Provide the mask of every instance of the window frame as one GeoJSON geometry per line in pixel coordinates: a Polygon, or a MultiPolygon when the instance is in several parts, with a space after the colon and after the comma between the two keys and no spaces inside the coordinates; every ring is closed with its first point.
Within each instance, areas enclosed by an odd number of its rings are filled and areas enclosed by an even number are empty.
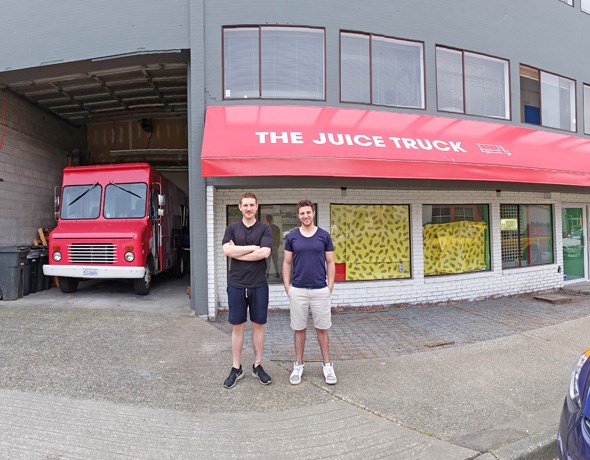
{"type": "MultiPolygon", "coordinates": [[[[355,203],[346,203],[330,202],[330,227],[329,231],[334,243],[334,255],[336,266],[336,281],[350,283],[372,281],[400,281],[413,279],[414,275],[414,263],[412,247],[412,222],[411,205],[407,203],[365,203],[361,202],[355,203]],[[407,239],[408,253],[407,266],[404,260],[400,259],[398,269],[400,273],[407,273],[407,276],[374,277],[369,279],[362,278],[354,279],[346,279],[347,268],[345,263],[338,261],[341,256],[340,251],[346,252],[347,248],[342,249],[339,243],[339,236],[337,231],[334,231],[333,226],[338,224],[333,220],[333,207],[338,207],[359,208],[365,210],[371,207],[381,207],[404,208],[407,218],[407,239]]],[[[349,243],[354,244],[353,239],[349,235],[345,235],[345,241],[349,243]]],[[[398,263],[396,258],[396,262],[389,262],[393,265],[398,263]]]]}
{"type": "Polygon", "coordinates": [[[590,84],[586,83],[582,83],[582,87],[583,95],[582,93],[583,103],[583,134],[590,135],[590,84]]]}
{"type": "Polygon", "coordinates": [[[452,276],[486,272],[491,272],[492,265],[491,206],[486,203],[470,203],[466,202],[456,203],[424,203],[421,205],[422,213],[422,223],[421,227],[424,269],[424,278],[431,278],[441,276],[452,276]],[[436,264],[427,259],[427,254],[425,232],[425,226],[436,224],[440,225],[456,223],[458,222],[483,222],[487,225],[484,231],[484,252],[483,256],[485,264],[485,268],[474,269],[455,273],[447,272],[431,273],[427,273],[427,269],[432,266],[427,263],[436,264]],[[425,207],[431,207],[430,222],[425,222],[425,207]],[[467,208],[471,211],[471,219],[457,217],[461,212],[465,218],[467,208]],[[441,211],[435,213],[435,209],[441,211]],[[479,220],[475,219],[479,216],[479,220]]]}
{"type": "MultiPolygon", "coordinates": [[[[553,204],[541,203],[502,203],[500,206],[500,225],[503,226],[502,208],[508,206],[517,206],[517,212],[516,220],[517,226],[516,230],[501,230],[500,239],[500,248],[502,255],[502,269],[507,270],[515,268],[526,268],[551,265],[556,263],[556,250],[555,217],[555,210],[553,204]],[[530,239],[522,245],[522,240],[521,233],[525,230],[521,229],[522,214],[526,208],[535,207],[548,208],[549,212],[549,221],[547,227],[550,231],[548,242],[551,248],[551,260],[546,262],[537,263],[522,265],[521,261],[523,260],[524,251],[528,250],[529,258],[531,252],[529,248],[534,247],[530,240],[531,236],[526,236],[530,239]],[[507,262],[515,263],[513,265],[505,264],[504,254],[510,248],[504,247],[505,238],[501,232],[510,231],[514,232],[518,241],[518,253],[519,257],[507,262]]],[[[527,221],[527,227],[531,224],[527,221]]]]}
{"type": "Polygon", "coordinates": [[[308,101],[326,101],[327,70],[326,65],[326,27],[299,25],[267,24],[263,25],[259,24],[253,24],[249,25],[245,24],[243,25],[236,25],[222,26],[221,31],[221,66],[222,76],[221,80],[222,84],[222,100],[235,101],[251,99],[258,100],[285,100],[308,101]],[[263,57],[262,40],[262,28],[283,29],[307,29],[322,32],[323,40],[323,69],[322,76],[323,80],[322,85],[322,98],[301,98],[279,97],[263,97],[263,89],[262,85],[263,79],[263,68],[262,61],[263,57]],[[258,39],[258,97],[226,97],[226,80],[225,76],[226,68],[225,62],[226,57],[225,50],[225,30],[232,30],[243,29],[257,29],[258,39]]]}
{"type": "Polygon", "coordinates": [[[536,80],[537,82],[539,94],[539,124],[529,122],[525,122],[524,117],[525,116],[524,109],[525,105],[522,98],[522,84],[520,89],[521,91],[519,104],[521,111],[521,123],[526,124],[531,124],[537,126],[542,126],[546,128],[553,129],[567,133],[578,133],[577,104],[577,83],[576,79],[567,77],[553,72],[546,71],[536,67],[527,64],[519,63],[519,80],[527,77],[523,75],[523,67],[536,72],[538,77],[536,80]],[[570,123],[573,123],[573,129],[569,129],[551,126],[543,123],[543,93],[542,76],[543,74],[566,80],[573,83],[573,91],[571,96],[573,101],[572,113],[570,115],[570,123]]]}
{"type": "Polygon", "coordinates": [[[444,113],[461,114],[485,118],[512,121],[512,109],[511,104],[512,100],[511,83],[510,75],[511,71],[510,60],[498,56],[438,44],[435,47],[435,61],[434,65],[435,71],[435,86],[437,106],[437,111],[444,113]],[[497,61],[505,63],[505,68],[504,75],[505,79],[504,84],[505,96],[505,117],[495,116],[475,113],[467,111],[466,75],[465,54],[491,61],[497,61]],[[462,111],[445,110],[440,108],[439,103],[439,85],[438,52],[439,49],[455,52],[461,54],[461,65],[462,71],[461,75],[462,99],[462,111]]]}
{"type": "Polygon", "coordinates": [[[370,105],[382,107],[394,107],[406,109],[426,110],[427,106],[426,85],[426,55],[425,42],[421,40],[409,39],[399,37],[347,29],[341,29],[339,32],[339,72],[340,76],[339,83],[340,87],[339,96],[340,103],[359,104],[370,105]],[[378,103],[374,102],[373,91],[373,82],[374,78],[373,67],[373,37],[398,42],[405,42],[414,45],[419,45],[421,56],[420,64],[421,66],[421,81],[418,87],[420,90],[421,106],[395,105],[378,103]],[[342,92],[343,87],[342,83],[343,79],[343,75],[342,71],[343,65],[342,52],[343,54],[342,39],[343,34],[363,36],[368,38],[368,65],[369,85],[368,89],[369,101],[356,101],[343,99],[342,92]]]}
{"type": "MultiPolygon", "coordinates": [[[[258,207],[256,215],[256,220],[267,224],[266,215],[271,214],[276,223],[276,215],[266,210],[266,208],[272,208],[276,207],[283,208],[292,208],[293,213],[294,226],[290,229],[299,228],[301,224],[298,218],[296,211],[297,203],[261,203],[258,200],[258,207]]],[[[279,277],[267,277],[268,284],[282,284],[282,264],[284,248],[284,237],[285,231],[281,229],[281,240],[278,246],[273,244],[273,247],[278,247],[277,260],[279,272],[279,277]]],[[[240,221],[243,217],[239,209],[238,204],[228,204],[226,207],[226,214],[225,216],[226,226],[234,222],[240,221]],[[230,213],[232,215],[230,222],[230,213]]],[[[267,268],[269,275],[273,270],[274,266],[273,255],[271,251],[271,255],[267,259],[267,268]]],[[[314,223],[317,227],[318,215],[318,204],[313,202],[314,214],[314,223]]],[[[230,258],[226,256],[226,270],[229,275],[230,262],[230,258]]],[[[281,227],[284,225],[281,222],[281,227]]]]}

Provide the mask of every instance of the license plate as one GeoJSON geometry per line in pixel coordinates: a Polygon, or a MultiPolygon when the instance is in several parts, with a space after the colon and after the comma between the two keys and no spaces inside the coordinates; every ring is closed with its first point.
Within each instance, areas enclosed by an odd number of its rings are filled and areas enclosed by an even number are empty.
{"type": "Polygon", "coordinates": [[[94,277],[98,276],[98,271],[95,269],[84,269],[83,272],[82,271],[84,277],[94,277]]]}

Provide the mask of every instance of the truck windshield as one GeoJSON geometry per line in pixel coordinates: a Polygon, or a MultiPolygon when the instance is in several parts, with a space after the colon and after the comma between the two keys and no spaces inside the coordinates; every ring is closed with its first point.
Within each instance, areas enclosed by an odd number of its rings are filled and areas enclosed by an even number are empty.
{"type": "Polygon", "coordinates": [[[60,211],[60,217],[65,220],[82,219],[94,219],[98,218],[100,209],[100,201],[102,192],[102,188],[96,183],[90,184],[70,186],[64,186],[62,194],[62,205],[60,211]]]}
{"type": "Polygon", "coordinates": [[[143,183],[109,183],[105,189],[104,212],[104,217],[109,219],[122,218],[141,218],[145,217],[146,211],[146,204],[147,184],[143,183]]]}

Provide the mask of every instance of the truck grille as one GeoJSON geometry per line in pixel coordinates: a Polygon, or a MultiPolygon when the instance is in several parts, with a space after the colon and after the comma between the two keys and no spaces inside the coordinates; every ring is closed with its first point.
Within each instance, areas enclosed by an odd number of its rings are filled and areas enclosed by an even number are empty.
{"type": "Polygon", "coordinates": [[[75,243],[68,245],[68,257],[70,263],[91,264],[112,264],[116,262],[117,253],[115,245],[110,243],[97,244],[89,243],[75,243]]]}

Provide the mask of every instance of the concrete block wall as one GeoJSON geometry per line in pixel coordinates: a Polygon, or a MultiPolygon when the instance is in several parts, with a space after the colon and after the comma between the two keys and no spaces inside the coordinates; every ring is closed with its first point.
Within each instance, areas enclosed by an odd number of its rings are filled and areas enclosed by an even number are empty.
{"type": "MultiPolygon", "coordinates": [[[[252,191],[257,195],[260,204],[277,204],[294,203],[306,197],[317,203],[318,226],[330,230],[330,204],[406,204],[410,206],[411,224],[412,278],[396,280],[337,282],[332,297],[332,304],[336,307],[370,307],[409,304],[449,302],[553,290],[563,286],[563,254],[561,244],[561,195],[555,194],[524,192],[501,192],[499,196],[495,191],[375,190],[347,190],[346,196],[342,196],[340,189],[262,189],[258,190],[226,189],[209,187],[208,210],[212,204],[213,215],[212,225],[209,229],[214,238],[208,249],[208,261],[215,266],[209,279],[209,316],[214,317],[219,310],[227,309],[226,279],[226,260],[221,249],[221,242],[226,224],[226,206],[236,204],[241,192],[252,191]],[[492,266],[491,271],[429,277],[424,277],[424,263],[422,237],[422,204],[466,204],[489,204],[492,266]],[[554,264],[502,270],[500,235],[500,207],[501,203],[512,204],[553,204],[555,245],[554,264]]],[[[288,308],[288,299],[281,284],[270,284],[270,308],[288,308]]],[[[570,202],[590,203],[590,196],[578,195],[564,197],[570,202]]]]}
{"type": "Polygon", "coordinates": [[[42,227],[53,227],[55,223],[53,215],[53,188],[61,183],[62,170],[66,163],[66,156],[74,149],[84,149],[86,144],[84,130],[72,126],[58,119],[5,90],[0,90],[0,180],[0,246],[30,245],[37,236],[37,228],[42,227]]]}

